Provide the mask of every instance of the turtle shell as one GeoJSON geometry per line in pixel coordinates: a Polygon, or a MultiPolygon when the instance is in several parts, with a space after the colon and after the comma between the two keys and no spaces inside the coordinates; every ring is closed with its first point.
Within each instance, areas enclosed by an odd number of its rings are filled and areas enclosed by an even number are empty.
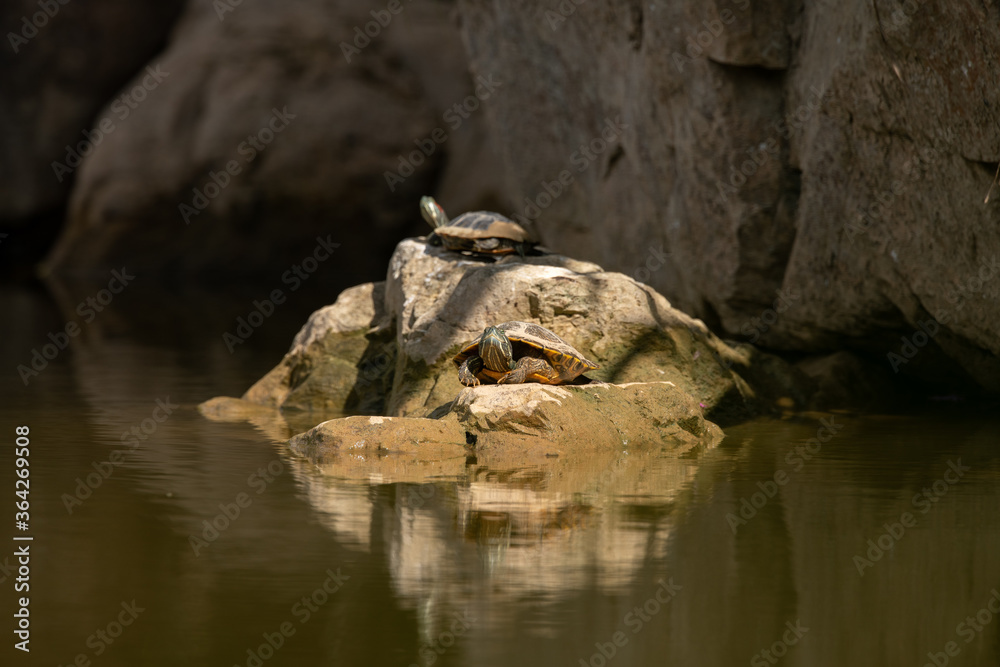
{"type": "Polygon", "coordinates": [[[489,254],[500,254],[522,251],[538,243],[525,228],[499,213],[488,211],[476,211],[462,214],[447,224],[434,229],[434,233],[440,237],[444,246],[452,250],[466,250],[489,254]]]}
{"type": "MultiPolygon", "coordinates": [[[[514,359],[516,360],[527,354],[533,356],[543,355],[558,373],[560,382],[569,382],[585,372],[599,368],[597,364],[587,359],[578,351],[554,333],[539,325],[520,321],[509,321],[496,326],[506,334],[512,345],[514,359]]],[[[469,357],[478,353],[481,335],[464,346],[453,359],[456,366],[460,366],[469,357]]],[[[484,372],[492,377],[492,371],[484,372]]]]}

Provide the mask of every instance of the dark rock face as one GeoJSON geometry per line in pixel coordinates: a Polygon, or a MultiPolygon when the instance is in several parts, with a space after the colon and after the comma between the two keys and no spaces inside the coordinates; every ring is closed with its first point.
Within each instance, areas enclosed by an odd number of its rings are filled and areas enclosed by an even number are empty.
{"type": "Polygon", "coordinates": [[[473,91],[450,3],[406,3],[393,15],[383,2],[292,1],[236,4],[200,2],[189,5],[166,51],[150,62],[164,77],[125,123],[99,145],[80,168],[66,231],[46,264],[51,270],[68,271],[125,260],[147,272],[214,273],[220,277],[276,271],[310,254],[320,236],[341,245],[331,269],[334,284],[354,283],[359,276],[378,275],[400,236],[425,230],[414,202],[432,189],[453,210],[490,201],[493,164],[478,115],[448,115],[452,105],[466,99],[473,91]]]}
{"type": "Polygon", "coordinates": [[[779,349],[813,351],[853,347],[881,359],[893,371],[970,377],[983,387],[1000,390],[1000,297],[1000,190],[984,204],[1000,155],[999,33],[983,28],[1000,22],[997,7],[968,2],[855,3],[775,2],[642,3],[624,0],[585,3],[461,0],[462,30],[473,71],[518,82],[490,101],[487,119],[509,177],[517,213],[536,220],[544,242],[560,252],[597,262],[652,284],[678,307],[741,340],[779,349]]]}
{"type": "MultiPolygon", "coordinates": [[[[73,182],[74,163],[80,164],[72,154],[80,147],[89,153],[88,144],[98,142],[96,114],[105,105],[129,91],[130,87],[122,88],[161,47],[184,4],[181,0],[146,3],[112,0],[95,3],[47,3],[44,11],[37,0],[12,0],[0,6],[0,25],[4,26],[0,62],[0,125],[4,128],[0,143],[0,225],[10,229],[22,228],[47,215],[60,216],[73,182]]],[[[118,123],[121,119],[113,113],[108,120],[118,123]]]]}
{"type": "MultiPolygon", "coordinates": [[[[193,273],[231,279],[280,272],[314,251],[320,238],[339,248],[324,270],[332,290],[378,277],[398,238],[427,231],[413,204],[421,194],[433,193],[451,213],[494,207],[538,229],[546,245],[564,255],[593,261],[647,283],[721,334],[772,349],[821,354],[845,348],[894,372],[1000,390],[1000,187],[984,202],[1000,158],[1000,70],[997,8],[966,1],[860,2],[845,6],[780,0],[644,3],[633,0],[544,1],[399,3],[314,0],[188,4],[176,25],[180,2],[144,9],[109,1],[98,5],[64,5],[37,36],[0,55],[0,83],[12,92],[0,101],[9,160],[0,165],[0,221],[10,226],[60,211],[72,181],[68,225],[45,265],[48,270],[70,272],[123,263],[147,273],[193,273]],[[65,146],[84,138],[83,129],[102,132],[79,166],[67,162],[65,146]],[[77,48],[82,33],[109,49],[77,48]],[[153,54],[170,29],[167,51],[153,54]],[[52,161],[66,163],[60,183],[52,161]]],[[[14,27],[38,5],[19,1],[1,14],[14,27]]]]}

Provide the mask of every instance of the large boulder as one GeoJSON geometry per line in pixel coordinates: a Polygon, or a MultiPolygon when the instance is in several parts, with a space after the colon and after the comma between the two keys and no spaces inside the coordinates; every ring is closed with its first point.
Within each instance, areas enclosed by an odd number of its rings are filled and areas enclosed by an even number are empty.
{"type": "Polygon", "coordinates": [[[143,273],[213,273],[220,283],[258,274],[271,280],[312,252],[319,236],[339,245],[335,261],[323,266],[327,282],[337,287],[380,274],[397,240],[426,226],[415,212],[418,196],[434,190],[453,209],[496,204],[496,168],[481,117],[467,110],[497,90],[496,80],[488,86],[469,78],[450,2],[405,3],[393,14],[382,1],[303,0],[230,3],[201,1],[189,4],[166,50],[152,62],[165,78],[85,160],[71,201],[67,226],[44,268],[64,272],[123,262],[143,273]]]}
{"type": "Polygon", "coordinates": [[[531,320],[553,331],[601,366],[586,375],[600,381],[620,383],[670,380],[693,397],[709,406],[746,397],[752,393],[740,377],[725,367],[724,359],[734,352],[709,332],[704,324],[673,308],[670,303],[653,289],[622,274],[603,271],[600,266],[554,254],[499,262],[470,260],[419,241],[401,241],[390,263],[386,285],[386,309],[396,324],[397,354],[396,374],[388,408],[390,414],[424,413],[450,402],[460,388],[452,358],[462,344],[478,336],[489,325],[511,320],[531,320]]]}
{"type": "MultiPolygon", "coordinates": [[[[4,25],[4,43],[0,53],[0,119],[5,131],[0,139],[5,158],[0,164],[0,222],[10,225],[58,211],[68,195],[80,153],[89,154],[93,144],[100,144],[102,118],[94,115],[114,96],[129,95],[130,87],[120,87],[139,72],[138,80],[147,61],[160,49],[183,6],[182,0],[148,3],[113,0],[97,3],[41,3],[36,0],[13,0],[0,6],[0,25],[4,25]]],[[[106,116],[113,130],[128,119],[113,113],[106,116]]]]}
{"type": "Polygon", "coordinates": [[[595,2],[459,0],[463,36],[474,72],[519,80],[518,87],[489,101],[488,126],[500,150],[518,215],[535,220],[545,242],[555,249],[639,277],[720,332],[775,349],[819,352],[851,347],[900,373],[915,372],[938,383],[952,375],[1000,390],[1000,226],[1000,190],[983,204],[1000,159],[999,31],[980,28],[997,22],[996,10],[968,0],[909,3],[871,2],[839,3],[766,1],[641,3],[624,0],[595,2]]]}
{"type": "Polygon", "coordinates": [[[129,109],[121,99],[131,100],[132,86],[124,85],[135,77],[141,81],[146,63],[160,50],[183,7],[183,0],[143,3],[126,0],[105,0],[101,2],[40,2],[36,0],[11,0],[0,4],[0,25],[4,26],[0,64],[0,152],[0,232],[12,232],[0,246],[0,268],[5,274],[14,263],[30,265],[48,248],[62,221],[79,160],[104,140],[106,134],[127,125],[129,109]],[[111,101],[117,102],[116,112],[97,113],[111,101]]]}
{"type": "MultiPolygon", "coordinates": [[[[649,396],[657,396],[678,420],[690,418],[690,409],[725,423],[747,416],[780,397],[791,407],[806,404],[807,377],[779,360],[759,353],[748,345],[733,349],[710,333],[704,324],[675,309],[661,294],[629,277],[559,255],[509,257],[501,261],[474,259],[411,238],[398,244],[384,283],[370,283],[346,290],[335,303],[313,314],[280,364],[246,392],[243,399],[292,413],[311,414],[315,424],[328,418],[357,413],[401,417],[433,418],[456,412],[477,423],[475,396],[460,384],[452,357],[487,326],[510,320],[529,320],[552,330],[601,367],[582,378],[620,386],[615,399],[601,402],[601,392],[580,394],[575,400],[610,406],[631,403],[641,412],[649,396]],[[647,386],[650,394],[633,388],[647,386]]],[[[523,391],[562,396],[578,388],[548,388],[530,385],[523,391]]],[[[580,427],[545,416],[547,421],[576,433],[580,427]]],[[[667,425],[671,420],[654,416],[649,418],[667,425]]],[[[604,419],[613,416],[594,407],[604,419]]]]}

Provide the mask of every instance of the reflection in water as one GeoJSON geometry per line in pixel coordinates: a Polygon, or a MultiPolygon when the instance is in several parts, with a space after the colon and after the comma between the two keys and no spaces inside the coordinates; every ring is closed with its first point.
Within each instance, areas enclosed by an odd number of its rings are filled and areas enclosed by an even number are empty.
{"type": "MultiPolygon", "coordinates": [[[[101,665],[252,664],[267,652],[263,665],[600,665],[856,665],[923,664],[950,649],[949,665],[995,665],[1000,654],[1000,620],[990,606],[1000,585],[1000,532],[996,418],[956,411],[894,418],[831,416],[840,428],[820,434],[820,416],[761,421],[729,429],[721,447],[673,456],[612,445],[602,451],[525,466],[484,456],[421,465],[405,459],[344,459],[318,468],[291,455],[282,443],[291,431],[283,421],[258,415],[249,423],[218,423],[201,417],[193,406],[212,395],[239,393],[280,356],[230,355],[223,349],[147,340],[118,325],[80,338],[27,389],[13,373],[2,382],[4,423],[32,427],[33,617],[38,664],[69,664],[80,654],[101,665]],[[133,600],[144,610],[121,636],[100,651],[88,639],[133,600]],[[68,508],[65,499],[118,449],[125,458],[68,508]],[[259,650],[286,622],[290,631],[276,649],[259,650]],[[324,588],[332,574],[342,573],[342,586],[324,588]],[[164,404],[179,406],[162,419],[164,404]]],[[[11,370],[52,325],[41,318],[40,333],[11,335],[3,356],[11,370]]],[[[2,448],[0,465],[11,470],[11,452],[2,448]]]]}
{"type": "Polygon", "coordinates": [[[323,475],[302,467],[299,480],[313,506],[340,541],[373,551],[371,541],[381,539],[388,554],[388,566],[394,590],[404,608],[439,613],[422,619],[424,635],[434,635],[438,623],[454,612],[475,608],[475,614],[486,622],[503,622],[503,616],[492,618],[489,611],[524,596],[538,603],[565,604],[568,596],[595,584],[603,595],[625,595],[645,563],[666,557],[675,501],[696,471],[696,461],[664,457],[656,452],[636,452],[612,448],[580,458],[553,460],[548,466],[496,471],[481,463],[456,469],[454,481],[390,483],[379,461],[370,464],[380,470],[379,487],[387,492],[371,494],[372,484],[344,480],[343,472],[358,472],[357,460],[323,466],[323,475]],[[371,528],[381,524],[380,534],[371,528]]]}

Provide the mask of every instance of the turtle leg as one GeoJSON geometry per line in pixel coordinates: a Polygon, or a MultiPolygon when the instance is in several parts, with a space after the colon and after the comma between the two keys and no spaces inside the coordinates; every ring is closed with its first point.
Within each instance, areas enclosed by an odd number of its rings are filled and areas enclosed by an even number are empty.
{"type": "Polygon", "coordinates": [[[473,355],[466,359],[459,368],[458,373],[460,382],[466,386],[480,386],[480,381],[476,376],[485,367],[481,357],[473,355]]]}
{"type": "Polygon", "coordinates": [[[518,360],[514,369],[503,376],[498,380],[498,384],[511,384],[527,382],[529,377],[540,376],[546,380],[532,379],[538,381],[550,384],[556,384],[559,380],[559,374],[547,360],[535,357],[525,356],[518,360]]]}

